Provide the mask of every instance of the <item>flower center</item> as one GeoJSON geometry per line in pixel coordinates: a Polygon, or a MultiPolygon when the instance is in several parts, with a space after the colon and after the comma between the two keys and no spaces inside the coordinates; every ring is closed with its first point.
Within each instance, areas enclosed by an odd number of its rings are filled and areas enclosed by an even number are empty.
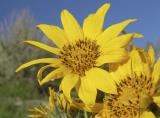
{"type": "Polygon", "coordinates": [[[62,63],[69,68],[75,73],[79,75],[79,76],[83,76],[85,75],[85,71],[86,71],[95,66],[96,62],[96,59],[99,57],[100,53],[98,49],[99,49],[99,47],[96,43],[95,41],[91,41],[86,39],[87,40],[80,40],[78,41],[73,45],[70,44],[66,46],[66,45],[62,48],[60,58],[62,59],[62,63]]]}
{"type": "Polygon", "coordinates": [[[108,101],[106,97],[105,102],[108,107],[109,107],[110,111],[110,116],[114,118],[132,118],[136,116],[141,114],[142,112],[148,108],[152,101],[153,89],[152,81],[151,78],[148,78],[145,76],[144,75],[138,76],[136,74],[132,74],[134,75],[130,77],[129,76],[124,80],[120,82],[121,83],[117,85],[117,89],[118,93],[115,95],[111,95],[111,99],[109,98],[108,97],[108,101]]]}

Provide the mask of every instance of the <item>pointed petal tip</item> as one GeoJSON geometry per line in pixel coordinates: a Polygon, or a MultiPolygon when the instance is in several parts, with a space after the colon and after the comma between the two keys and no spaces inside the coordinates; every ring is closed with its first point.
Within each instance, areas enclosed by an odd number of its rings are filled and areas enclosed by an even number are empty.
{"type": "Polygon", "coordinates": [[[19,66],[15,71],[16,73],[20,71],[19,68],[19,66]]]}
{"type": "Polygon", "coordinates": [[[35,26],[37,29],[42,29],[40,28],[46,24],[39,24],[35,26]]]}
{"type": "Polygon", "coordinates": [[[43,80],[45,79],[39,80],[38,78],[38,82],[40,86],[44,85],[46,83],[50,81],[43,80]]]}
{"type": "Polygon", "coordinates": [[[26,40],[22,42],[28,44],[34,43],[34,41],[30,40],[26,40]]]}
{"type": "Polygon", "coordinates": [[[110,3],[106,3],[101,6],[101,7],[110,8],[111,4],[110,3]]]}
{"type": "Polygon", "coordinates": [[[38,78],[38,82],[41,87],[43,84],[38,78]]]}
{"type": "Polygon", "coordinates": [[[34,42],[36,41],[30,40],[26,40],[22,42],[25,43],[29,43],[29,44],[34,42]]]}
{"type": "Polygon", "coordinates": [[[145,35],[134,33],[133,38],[143,38],[144,36],[145,35]]]}
{"type": "Polygon", "coordinates": [[[152,45],[150,45],[148,51],[148,52],[155,53],[155,51],[152,45]]]}
{"type": "Polygon", "coordinates": [[[70,13],[67,9],[63,9],[61,12],[61,18],[62,16],[62,15],[66,14],[70,14],[70,13]]]}
{"type": "Polygon", "coordinates": [[[21,64],[19,67],[17,67],[15,71],[16,73],[22,70],[23,69],[21,64]]]}
{"type": "Polygon", "coordinates": [[[134,22],[138,21],[138,19],[128,19],[128,22],[134,22]]]}
{"type": "Polygon", "coordinates": [[[138,21],[137,19],[126,19],[128,20],[124,20],[123,22],[128,24],[138,21]]]}
{"type": "Polygon", "coordinates": [[[39,80],[38,82],[41,87],[44,83],[43,81],[43,83],[39,80]]]}

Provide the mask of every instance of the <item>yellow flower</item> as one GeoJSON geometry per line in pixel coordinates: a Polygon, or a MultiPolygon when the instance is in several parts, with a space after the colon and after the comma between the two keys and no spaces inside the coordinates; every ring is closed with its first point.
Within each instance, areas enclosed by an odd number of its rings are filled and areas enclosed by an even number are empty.
{"type": "Polygon", "coordinates": [[[35,107],[31,109],[29,109],[30,113],[28,116],[28,117],[33,118],[46,118],[47,117],[48,118],[51,114],[52,116],[52,112],[54,112],[56,105],[55,107],[56,103],[56,99],[57,97],[54,91],[54,89],[49,88],[49,105],[40,105],[37,107],[35,107]]]}
{"type": "Polygon", "coordinates": [[[93,113],[97,113],[103,108],[103,104],[101,103],[95,103],[94,105],[90,105],[84,104],[81,100],[77,99],[76,99],[72,100],[72,102],[70,104],[71,108],[76,109],[83,111],[92,112],[93,113]]]}
{"type": "Polygon", "coordinates": [[[53,89],[49,87],[49,103],[50,109],[54,109],[55,107],[56,102],[57,100],[57,96],[54,90],[55,89],[53,89]]]}
{"type": "Polygon", "coordinates": [[[106,96],[104,100],[104,107],[99,113],[96,117],[99,118],[156,118],[154,114],[150,111],[157,105],[154,104],[160,105],[160,96],[159,96],[157,91],[160,85],[160,59],[154,64],[155,59],[154,58],[154,51],[152,47],[150,47],[148,53],[143,50],[145,49],[141,49],[134,47],[133,48],[130,54],[130,59],[126,62],[122,64],[119,65],[117,69],[112,70],[112,68],[110,68],[112,72],[111,73],[112,76],[117,83],[117,94],[111,94],[110,96],[106,96]]]}
{"type": "Polygon", "coordinates": [[[48,107],[44,105],[40,105],[40,106],[32,108],[33,109],[29,109],[30,114],[27,116],[30,118],[44,118],[48,117],[51,112],[49,108],[48,107]]]}
{"type": "Polygon", "coordinates": [[[49,99],[49,103],[50,109],[54,110],[56,106],[57,107],[59,108],[63,111],[69,111],[70,109],[70,103],[66,98],[63,93],[59,93],[59,94],[54,91],[54,89],[49,88],[49,92],[50,94],[49,99]]]}
{"type": "Polygon", "coordinates": [[[41,85],[52,80],[63,78],[60,87],[63,91],[64,95],[69,99],[71,99],[70,92],[72,88],[76,87],[80,98],[84,103],[89,104],[94,104],[96,99],[97,89],[98,89],[104,92],[111,93],[116,93],[116,87],[114,81],[110,78],[105,70],[98,68],[102,65],[106,63],[113,63],[120,62],[128,58],[126,47],[130,42],[132,38],[140,38],[144,36],[134,33],[126,34],[121,36],[121,33],[127,25],[131,23],[137,21],[134,19],[130,19],[111,26],[103,31],[103,26],[105,15],[110,7],[110,4],[106,3],[101,7],[95,13],[91,14],[84,20],[82,29],[76,20],[69,11],[65,10],[61,11],[61,19],[64,29],[54,26],[43,24],[36,26],[58,47],[52,47],[42,43],[35,41],[24,41],[27,43],[47,51],[57,55],[59,58],[44,58],[31,61],[20,66],[16,71],[19,71],[25,68],[35,64],[44,63],[48,64],[40,69],[37,75],[38,76],[38,80],[41,85]],[[42,74],[46,69],[51,68],[58,68],[51,72],[42,79],[42,74]]]}
{"type": "Polygon", "coordinates": [[[69,102],[68,100],[67,102],[67,100],[63,94],[64,93],[60,93],[59,95],[54,91],[55,90],[49,87],[49,104],[45,105],[40,105],[37,107],[36,107],[29,109],[30,113],[28,116],[28,117],[33,118],[48,118],[53,117],[59,114],[58,113],[58,112],[65,111],[65,112],[70,110],[70,106],[71,106],[69,102]]]}

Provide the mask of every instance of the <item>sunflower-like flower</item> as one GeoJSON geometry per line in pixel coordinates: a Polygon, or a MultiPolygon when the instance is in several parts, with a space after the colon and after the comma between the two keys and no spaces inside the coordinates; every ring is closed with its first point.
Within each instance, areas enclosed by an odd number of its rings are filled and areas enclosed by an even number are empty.
{"type": "Polygon", "coordinates": [[[40,105],[36,107],[29,109],[29,113],[30,112],[28,116],[30,118],[51,118],[51,114],[52,116],[55,109],[55,105],[57,98],[56,93],[55,95],[54,89],[49,88],[49,104],[47,105],[40,105]]]}
{"type": "Polygon", "coordinates": [[[36,107],[29,109],[29,113],[30,112],[28,116],[30,118],[51,118],[56,117],[60,113],[64,115],[65,115],[65,112],[62,113],[62,111],[69,111],[71,108],[71,104],[67,100],[63,93],[59,93],[59,94],[54,91],[55,90],[49,87],[49,100],[48,98],[49,103],[46,105],[42,104],[36,107]]]}
{"type": "Polygon", "coordinates": [[[127,54],[126,47],[130,42],[132,38],[140,38],[144,36],[134,33],[127,34],[121,35],[121,33],[125,28],[129,24],[136,21],[135,19],[131,19],[115,24],[104,30],[103,31],[103,26],[105,15],[110,7],[110,4],[106,3],[99,8],[95,13],[91,14],[84,20],[82,29],[79,24],[72,14],[66,10],[61,11],[61,19],[64,30],[59,27],[45,24],[41,24],[37,26],[54,44],[56,44],[57,48],[49,46],[40,42],[34,41],[24,41],[27,43],[47,51],[57,55],[59,58],[44,58],[31,61],[20,66],[16,71],[19,71],[25,68],[35,64],[44,63],[48,64],[40,69],[38,73],[38,80],[41,85],[52,80],[63,78],[60,87],[64,93],[65,96],[69,99],[71,99],[70,92],[72,88],[76,86],[77,92],[78,90],[78,95],[83,102],[87,104],[94,104],[96,97],[97,93],[97,89],[98,89],[104,92],[111,93],[116,93],[116,87],[114,81],[107,76],[108,74],[105,70],[98,68],[102,65],[106,63],[115,63],[120,62],[128,58],[127,54]],[[48,67],[58,68],[51,72],[42,79],[42,74],[48,67]]]}
{"type": "Polygon", "coordinates": [[[43,105],[39,105],[38,107],[35,107],[31,109],[29,109],[29,113],[30,112],[28,116],[30,118],[47,118],[45,117],[49,118],[49,116],[51,112],[49,108],[47,106],[43,105]]]}
{"type": "Polygon", "coordinates": [[[160,105],[160,95],[158,95],[158,91],[160,84],[160,58],[155,64],[154,61],[155,61],[154,56],[154,51],[152,47],[149,48],[148,52],[144,51],[144,49],[139,49],[135,47],[134,46],[130,54],[130,59],[126,62],[115,68],[115,66],[110,66],[110,69],[112,76],[117,83],[117,94],[111,94],[110,96],[106,96],[104,100],[104,107],[99,113],[96,117],[99,118],[156,118],[153,112],[151,111],[160,105]]]}

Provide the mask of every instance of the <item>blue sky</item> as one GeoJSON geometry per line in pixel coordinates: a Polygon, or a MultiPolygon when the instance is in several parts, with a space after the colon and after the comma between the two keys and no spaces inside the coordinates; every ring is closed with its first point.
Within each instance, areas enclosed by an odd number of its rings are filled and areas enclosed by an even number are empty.
{"type": "Polygon", "coordinates": [[[37,24],[42,23],[57,25],[61,25],[59,15],[62,9],[67,9],[72,13],[73,13],[80,23],[82,24],[83,19],[89,14],[89,13],[97,11],[95,10],[100,7],[103,3],[107,2],[111,3],[111,8],[109,11],[105,20],[105,24],[104,28],[105,28],[110,25],[130,18],[135,18],[139,21],[128,26],[127,31],[128,32],[136,32],[144,34],[145,37],[142,39],[136,39],[135,38],[134,43],[139,46],[145,46],[146,42],[150,41],[151,42],[156,43],[156,41],[160,36],[160,0],[0,0],[0,21],[3,21],[4,18],[9,16],[12,12],[16,12],[26,8],[30,10],[32,14],[35,18],[37,24]]]}

